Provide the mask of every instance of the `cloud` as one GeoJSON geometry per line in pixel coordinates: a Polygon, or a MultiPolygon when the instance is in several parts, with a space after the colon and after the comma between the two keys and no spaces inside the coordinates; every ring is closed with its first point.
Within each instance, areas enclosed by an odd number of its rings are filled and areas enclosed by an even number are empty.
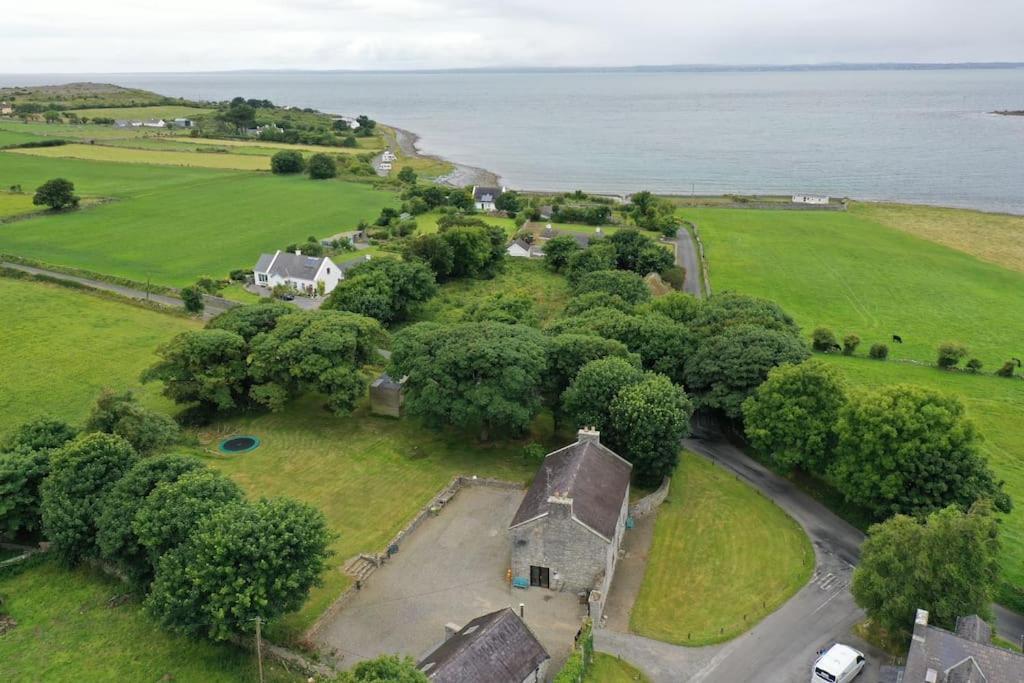
{"type": "Polygon", "coordinates": [[[968,5],[958,0],[861,0],[853,3],[818,0],[689,0],[685,2],[642,0],[620,3],[573,0],[516,0],[489,2],[467,0],[181,0],[166,6],[105,1],[50,0],[6,13],[0,32],[4,47],[3,72],[102,72],[293,68],[322,69],[394,69],[506,66],[556,66],[717,63],[737,64],[908,61],[1024,61],[1018,27],[1024,24],[1024,4],[1017,0],[986,0],[968,5]]]}

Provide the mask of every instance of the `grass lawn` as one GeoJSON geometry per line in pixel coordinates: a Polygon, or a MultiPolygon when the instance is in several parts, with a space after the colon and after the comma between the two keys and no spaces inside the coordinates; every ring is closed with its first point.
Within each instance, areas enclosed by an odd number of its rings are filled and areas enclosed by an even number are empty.
{"type": "MultiPolygon", "coordinates": [[[[26,420],[41,415],[49,415],[74,422],[83,420],[103,387],[121,389],[139,386],[139,373],[154,361],[155,348],[180,331],[197,327],[197,323],[53,285],[0,278],[0,294],[5,318],[3,352],[0,364],[0,436],[26,420]]],[[[151,406],[162,407],[169,405],[158,394],[158,385],[148,385],[140,394],[151,406]]]]}
{"type": "Polygon", "coordinates": [[[0,131],[30,133],[35,135],[68,139],[117,139],[133,137],[143,137],[156,135],[156,129],[131,128],[127,129],[115,128],[109,125],[48,123],[34,122],[24,123],[18,120],[0,120],[0,131]]]}
{"type": "MultiPolygon", "coordinates": [[[[85,569],[65,570],[52,561],[42,560],[15,573],[10,570],[0,573],[0,594],[4,599],[4,608],[19,624],[0,639],[0,680],[12,682],[45,681],[76,683],[83,681],[161,681],[234,683],[257,680],[257,668],[253,655],[233,646],[196,640],[164,631],[145,614],[136,601],[112,606],[108,602],[126,591],[122,584],[94,571],[85,569]]],[[[268,680],[278,682],[303,680],[271,662],[264,662],[268,680]]]]}
{"type": "Polygon", "coordinates": [[[54,158],[71,158],[95,161],[197,167],[259,171],[268,171],[270,167],[268,158],[252,155],[230,154],[213,152],[205,153],[182,151],[160,151],[101,145],[69,144],[60,146],[12,150],[17,153],[54,158]]]}
{"type": "Polygon", "coordinates": [[[41,211],[45,207],[38,207],[33,204],[33,194],[21,194],[4,192],[0,192],[0,220],[14,216],[41,211]]]}
{"type": "Polygon", "coordinates": [[[858,203],[852,203],[851,212],[855,215],[964,252],[989,262],[1011,269],[1024,272],[1024,216],[988,213],[959,209],[913,205],[858,203]]]}
{"type": "Polygon", "coordinates": [[[669,498],[660,508],[643,583],[630,617],[630,628],[637,634],[676,644],[697,646],[728,640],[744,632],[781,605],[808,581],[815,562],[812,547],[802,529],[775,504],[724,470],[696,455],[684,453],[673,479],[669,498]]]}
{"type": "Polygon", "coordinates": [[[300,151],[307,154],[317,153],[340,154],[357,154],[379,149],[380,145],[377,138],[357,138],[359,145],[354,148],[316,145],[294,144],[262,140],[255,138],[247,140],[181,137],[176,139],[199,145],[205,145],[209,146],[254,149],[260,150],[260,154],[271,155],[281,150],[291,150],[300,151]]]}
{"type": "Polygon", "coordinates": [[[215,114],[217,110],[177,105],[159,105],[157,106],[133,107],[122,107],[87,109],[75,110],[76,115],[92,118],[97,117],[120,119],[141,120],[161,118],[165,119],[186,118],[215,114]]]}
{"type": "Polygon", "coordinates": [[[856,332],[867,346],[875,342],[889,342],[893,334],[902,335],[904,345],[890,345],[891,357],[934,362],[937,345],[950,339],[964,344],[991,369],[1024,352],[1019,343],[1024,337],[1024,275],[984,262],[967,254],[880,225],[856,213],[699,209],[681,211],[682,215],[697,222],[706,245],[714,291],[731,290],[763,296],[776,301],[795,317],[807,336],[817,326],[831,327],[838,336],[856,332]]]}
{"type": "Polygon", "coordinates": [[[304,609],[272,625],[268,632],[278,641],[298,638],[351,582],[339,568],[358,552],[382,552],[386,543],[456,474],[491,476],[512,481],[526,481],[534,469],[521,458],[522,445],[503,443],[480,445],[474,438],[458,432],[428,430],[407,419],[399,420],[370,416],[363,407],[350,417],[337,417],[324,410],[321,401],[310,396],[278,414],[262,415],[217,424],[213,432],[217,435],[240,433],[257,435],[262,445],[249,455],[212,457],[211,464],[228,473],[253,496],[287,495],[309,502],[324,512],[337,537],[332,545],[336,553],[324,578],[324,586],[314,590],[304,609]]]}
{"type": "Polygon", "coordinates": [[[426,303],[418,312],[417,321],[427,320],[444,323],[458,322],[466,307],[486,296],[501,293],[521,292],[530,296],[535,301],[536,309],[542,323],[548,322],[560,314],[570,296],[570,288],[565,278],[550,271],[541,261],[518,258],[506,258],[504,271],[491,280],[460,279],[443,284],[437,295],[426,303]]]}
{"type": "Polygon", "coordinates": [[[45,140],[43,137],[26,132],[0,129],[0,148],[12,146],[34,141],[45,140]]]}
{"type": "Polygon", "coordinates": [[[626,683],[639,681],[644,683],[648,680],[640,671],[630,664],[612,655],[594,651],[592,665],[582,683],[626,683]]]}
{"type": "MultiPolygon", "coordinates": [[[[355,226],[361,219],[374,219],[383,207],[396,204],[394,196],[364,184],[250,173],[232,173],[202,169],[174,169],[168,177],[168,167],[50,160],[65,164],[80,163],[84,173],[95,173],[97,168],[109,166],[119,175],[150,182],[151,190],[141,193],[135,185],[131,198],[86,210],[16,222],[0,227],[0,251],[51,263],[158,284],[184,286],[202,275],[225,276],[231,269],[252,267],[261,252],[278,250],[309,235],[329,235],[355,226]]],[[[93,182],[83,182],[83,188],[106,187],[107,176],[82,175],[93,182]]],[[[5,158],[0,157],[0,176],[5,172],[5,158]]],[[[79,177],[67,169],[68,178],[79,177]]]]}
{"type": "MultiPolygon", "coordinates": [[[[426,213],[413,217],[417,224],[417,234],[433,234],[438,232],[439,228],[437,222],[443,215],[439,210],[426,213]]],[[[515,221],[509,218],[494,217],[480,214],[471,217],[478,218],[489,224],[502,227],[509,236],[513,235],[517,228],[515,221]]]]}

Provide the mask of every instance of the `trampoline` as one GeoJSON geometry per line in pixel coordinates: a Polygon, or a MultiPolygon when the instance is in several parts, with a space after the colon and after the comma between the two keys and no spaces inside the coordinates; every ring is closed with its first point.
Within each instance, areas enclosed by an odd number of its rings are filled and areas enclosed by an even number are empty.
{"type": "Polygon", "coordinates": [[[219,450],[223,453],[231,454],[246,453],[254,450],[260,445],[260,441],[256,436],[240,435],[230,437],[222,441],[219,445],[219,450]]]}

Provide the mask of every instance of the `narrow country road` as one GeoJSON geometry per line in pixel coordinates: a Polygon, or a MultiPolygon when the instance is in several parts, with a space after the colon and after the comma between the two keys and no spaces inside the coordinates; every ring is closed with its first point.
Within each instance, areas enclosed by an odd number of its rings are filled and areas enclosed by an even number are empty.
{"type": "Polygon", "coordinates": [[[685,269],[684,291],[698,297],[702,295],[700,280],[701,274],[696,246],[692,237],[684,226],[677,231],[675,243],[675,258],[677,266],[685,269]]]}

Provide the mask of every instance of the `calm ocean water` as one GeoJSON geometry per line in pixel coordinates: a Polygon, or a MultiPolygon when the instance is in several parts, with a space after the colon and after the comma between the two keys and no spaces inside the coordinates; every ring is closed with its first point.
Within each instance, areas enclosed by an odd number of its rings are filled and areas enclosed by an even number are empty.
{"type": "Polygon", "coordinates": [[[523,188],[625,192],[643,189],[677,193],[816,193],[871,199],[921,202],[1024,214],[1024,118],[989,115],[995,109],[1024,109],[1024,68],[989,70],[806,71],[746,72],[511,72],[369,73],[275,72],[45,76],[0,76],[0,84],[102,80],[190,98],[226,99],[238,94],[345,114],[363,113],[419,134],[421,150],[498,173],[508,185],[523,188]]]}

